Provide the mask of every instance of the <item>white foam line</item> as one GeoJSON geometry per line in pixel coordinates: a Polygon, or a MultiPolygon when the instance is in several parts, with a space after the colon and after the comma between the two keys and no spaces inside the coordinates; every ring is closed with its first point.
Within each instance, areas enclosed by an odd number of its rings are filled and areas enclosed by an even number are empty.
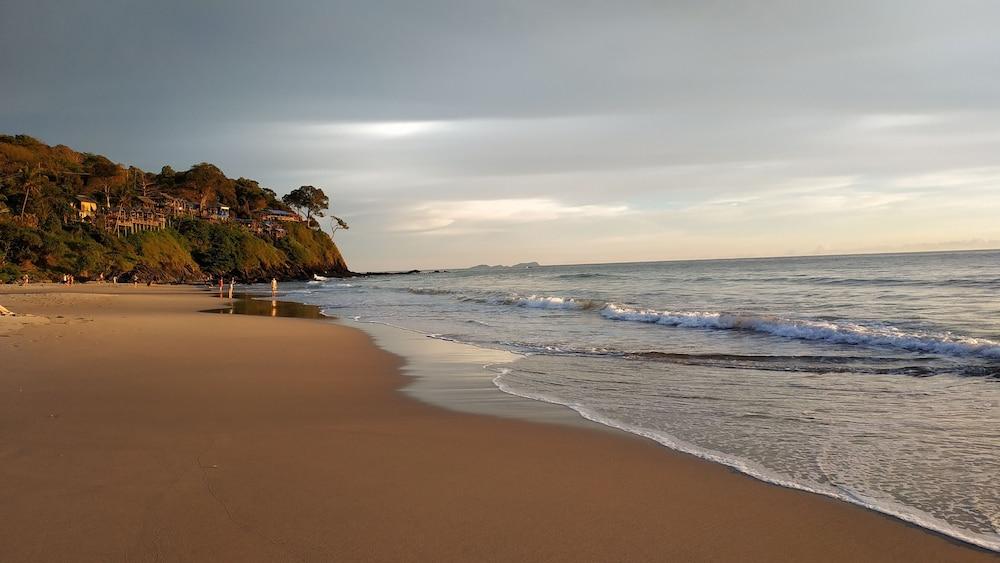
{"type": "Polygon", "coordinates": [[[840,344],[883,346],[919,352],[927,352],[959,356],[974,355],[989,358],[1000,359],[1000,343],[989,339],[955,336],[949,333],[936,334],[917,332],[908,332],[889,326],[873,327],[852,323],[837,323],[824,321],[783,319],[778,317],[744,314],[732,314],[712,312],[679,312],[636,309],[615,304],[609,304],[601,310],[601,315],[610,320],[637,322],[689,328],[756,331],[793,339],[830,342],[840,344]]]}
{"type": "Polygon", "coordinates": [[[567,401],[545,395],[515,390],[500,379],[511,371],[505,368],[493,379],[494,385],[503,392],[520,397],[563,406],[571,409],[587,420],[647,438],[671,449],[690,454],[709,461],[722,464],[763,482],[831,497],[875,511],[988,550],[1000,552],[1000,536],[993,538],[956,528],[941,520],[915,509],[878,502],[864,497],[856,493],[797,482],[777,475],[757,463],[692,445],[667,434],[650,430],[600,415],[581,404],[567,401]]]}
{"type": "Polygon", "coordinates": [[[886,347],[918,352],[958,356],[976,356],[1000,360],[1000,341],[952,334],[948,332],[905,331],[889,325],[869,326],[857,323],[785,318],[767,315],[702,311],[665,311],[632,307],[614,303],[568,297],[548,296],[533,294],[526,297],[515,293],[500,297],[470,298],[474,300],[496,305],[506,305],[531,309],[586,310],[598,311],[607,320],[626,321],[686,328],[725,330],[741,330],[765,333],[784,338],[840,344],[886,347]]]}

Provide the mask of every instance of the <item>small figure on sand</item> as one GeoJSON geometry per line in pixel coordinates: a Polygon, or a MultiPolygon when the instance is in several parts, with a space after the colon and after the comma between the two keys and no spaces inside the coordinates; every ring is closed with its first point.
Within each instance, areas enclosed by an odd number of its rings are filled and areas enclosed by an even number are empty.
{"type": "Polygon", "coordinates": [[[278,283],[276,279],[277,278],[272,278],[271,283],[271,293],[272,297],[276,296],[278,288],[278,283]]]}
{"type": "Polygon", "coordinates": [[[26,273],[21,280],[20,283],[21,286],[25,286],[29,285],[30,282],[29,277],[26,273]]]}
{"type": "Polygon", "coordinates": [[[234,289],[235,283],[235,277],[233,277],[230,282],[229,286],[228,297],[231,301],[233,298],[234,289]]]}

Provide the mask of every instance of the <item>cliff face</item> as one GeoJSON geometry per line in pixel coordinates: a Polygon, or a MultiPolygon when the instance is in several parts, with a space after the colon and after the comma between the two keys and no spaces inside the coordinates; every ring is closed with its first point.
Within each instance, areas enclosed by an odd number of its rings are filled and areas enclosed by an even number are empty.
{"type": "Polygon", "coordinates": [[[61,279],[63,274],[72,274],[81,280],[117,276],[123,280],[194,281],[217,276],[236,277],[244,281],[307,278],[315,274],[327,276],[351,275],[337,246],[317,223],[308,224],[270,191],[249,178],[229,179],[214,165],[202,163],[180,173],[165,166],[157,175],[117,164],[102,156],[80,153],[64,146],[49,146],[29,137],[0,135],[0,282],[15,280],[26,274],[35,279],[61,279]]]}

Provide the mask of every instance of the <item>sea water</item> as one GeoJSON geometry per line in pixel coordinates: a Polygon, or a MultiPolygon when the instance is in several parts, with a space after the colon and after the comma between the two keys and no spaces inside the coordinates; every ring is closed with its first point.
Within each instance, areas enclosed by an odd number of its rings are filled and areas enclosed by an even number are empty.
{"type": "Polygon", "coordinates": [[[495,385],[506,393],[563,405],[590,419],[729,466],[769,482],[824,494],[869,507],[989,549],[1000,549],[1000,251],[697,261],[481,269],[284,284],[284,298],[316,304],[335,316],[402,326],[440,338],[516,353],[517,361],[491,366],[495,385]]]}

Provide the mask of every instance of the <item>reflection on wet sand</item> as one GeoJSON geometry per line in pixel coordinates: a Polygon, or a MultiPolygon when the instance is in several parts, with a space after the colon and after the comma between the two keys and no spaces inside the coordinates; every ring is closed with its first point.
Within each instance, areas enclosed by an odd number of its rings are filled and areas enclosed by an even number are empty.
{"type": "Polygon", "coordinates": [[[244,314],[275,317],[286,317],[316,319],[332,318],[321,313],[318,307],[304,304],[273,299],[269,301],[254,299],[252,294],[238,294],[234,299],[223,307],[204,311],[208,313],[231,314],[244,314]]]}

